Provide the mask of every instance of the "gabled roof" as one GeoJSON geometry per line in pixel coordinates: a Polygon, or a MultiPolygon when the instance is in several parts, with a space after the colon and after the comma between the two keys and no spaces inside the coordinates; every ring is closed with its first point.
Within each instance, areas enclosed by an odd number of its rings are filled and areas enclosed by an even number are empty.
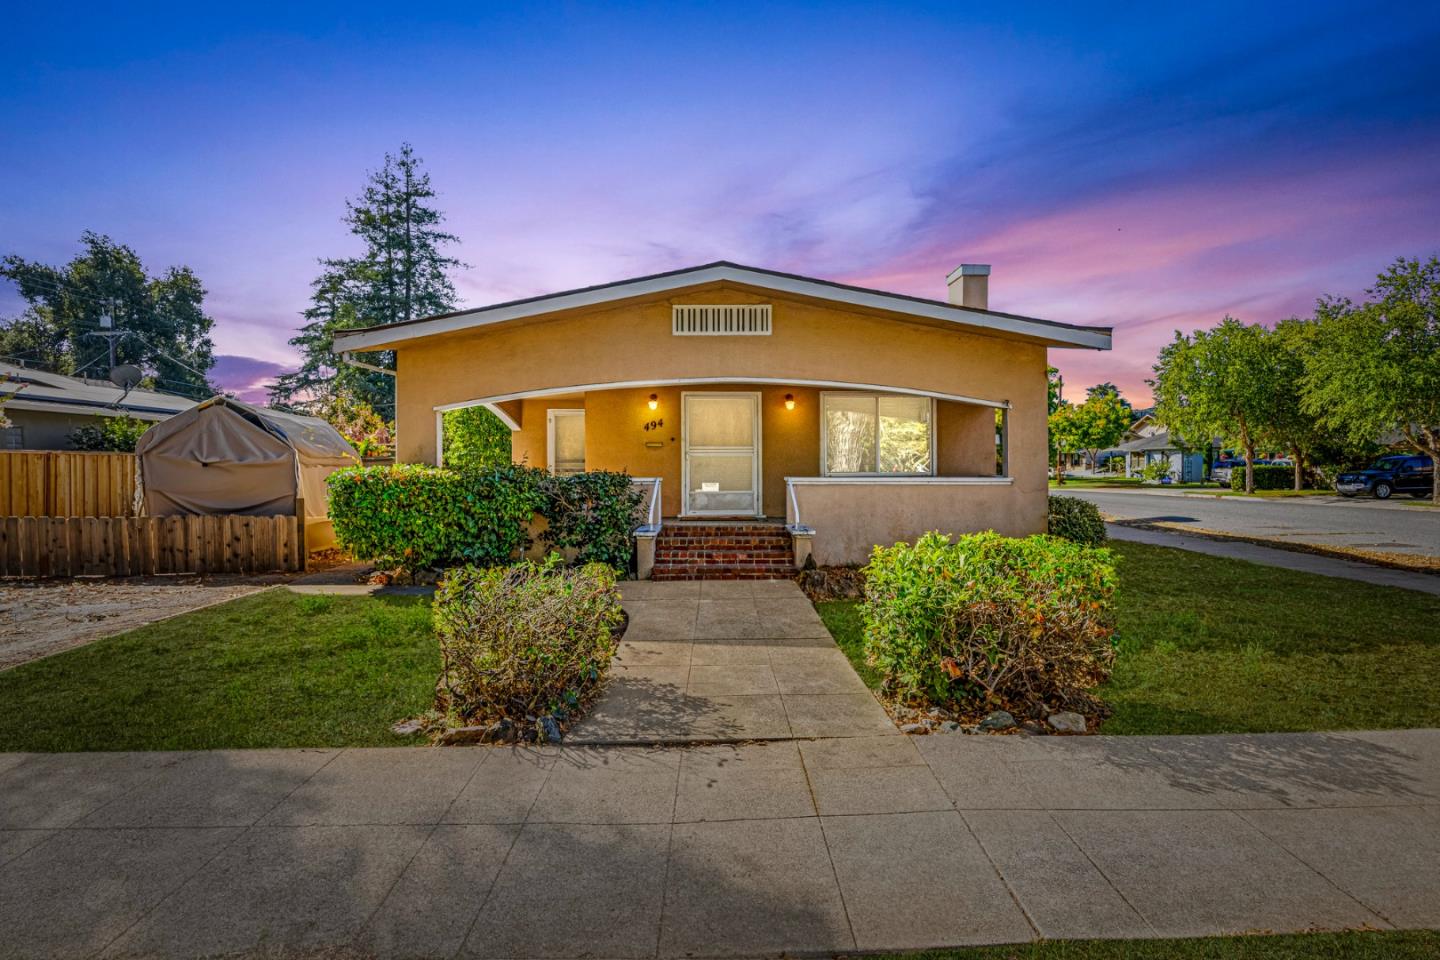
{"type": "Polygon", "coordinates": [[[635,297],[663,294],[704,283],[729,282],[850,305],[954,323],[961,326],[1035,338],[1054,346],[1110,349],[1111,328],[1075,325],[955,305],[947,302],[860,287],[722,261],[694,267],[386,325],[336,332],[333,350],[338,353],[371,350],[426,336],[488,326],[563,310],[595,306],[635,297]]]}
{"type": "Polygon", "coordinates": [[[107,381],[98,381],[63,375],[7,363],[0,363],[0,397],[10,396],[5,405],[10,409],[55,412],[84,415],[117,416],[127,415],[144,420],[163,420],[194,405],[194,399],[172,394],[142,389],[132,389],[128,393],[107,381]]]}

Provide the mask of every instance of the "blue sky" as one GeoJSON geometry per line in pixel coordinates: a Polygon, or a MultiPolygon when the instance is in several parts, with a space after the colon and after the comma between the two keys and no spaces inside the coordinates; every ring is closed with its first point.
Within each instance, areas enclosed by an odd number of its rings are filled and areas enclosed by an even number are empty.
{"type": "MultiPolygon", "coordinates": [[[[406,140],[425,158],[468,269],[455,278],[468,306],[723,258],[941,298],[945,272],[961,261],[991,262],[994,308],[1117,328],[1113,354],[1054,353],[1071,384],[1112,379],[1143,400],[1150,362],[1173,330],[1211,324],[1226,313],[1267,322],[1307,310],[1320,293],[1357,295],[1392,258],[1440,250],[1440,4],[1031,5],[373,5],[220,8],[53,5],[9,13],[0,44],[0,252],[59,262],[74,255],[81,230],[96,229],[133,246],[153,269],[185,262],[206,282],[225,385],[249,391],[294,360],[288,346],[319,258],[355,251],[340,218],[368,171],[406,140]]],[[[1,289],[0,318],[19,310],[12,290],[1,289]]]]}

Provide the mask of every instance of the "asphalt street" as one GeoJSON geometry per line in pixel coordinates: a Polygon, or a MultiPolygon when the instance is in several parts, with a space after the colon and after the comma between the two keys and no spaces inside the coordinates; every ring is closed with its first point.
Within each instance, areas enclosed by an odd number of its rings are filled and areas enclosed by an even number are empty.
{"type": "Polygon", "coordinates": [[[1147,520],[1186,525],[1199,529],[1293,542],[1348,547],[1390,553],[1440,556],[1440,510],[1413,502],[1319,497],[1284,499],[1258,499],[1149,491],[1085,490],[1077,487],[1051,491],[1095,502],[1104,515],[1117,520],[1147,520]]]}

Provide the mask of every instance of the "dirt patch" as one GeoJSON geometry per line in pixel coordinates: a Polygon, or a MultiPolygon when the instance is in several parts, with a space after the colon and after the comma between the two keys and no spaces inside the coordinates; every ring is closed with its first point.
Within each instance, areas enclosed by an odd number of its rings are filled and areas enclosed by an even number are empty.
{"type": "Polygon", "coordinates": [[[291,578],[279,574],[255,576],[159,577],[110,580],[17,581],[0,584],[0,671],[198,608],[252,594],[291,578]]]}

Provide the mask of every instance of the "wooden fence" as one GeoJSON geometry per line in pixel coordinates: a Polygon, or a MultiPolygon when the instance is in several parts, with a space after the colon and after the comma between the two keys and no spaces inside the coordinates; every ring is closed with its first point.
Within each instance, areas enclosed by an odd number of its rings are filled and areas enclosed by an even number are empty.
{"type": "Polygon", "coordinates": [[[306,555],[303,523],[294,516],[222,516],[124,517],[70,517],[0,516],[0,576],[18,577],[121,576],[185,573],[251,573],[299,571],[305,569],[306,555]]]}
{"type": "Polygon", "coordinates": [[[134,516],[136,460],[134,454],[51,451],[0,451],[0,517],[78,517],[105,518],[134,516]]]}

